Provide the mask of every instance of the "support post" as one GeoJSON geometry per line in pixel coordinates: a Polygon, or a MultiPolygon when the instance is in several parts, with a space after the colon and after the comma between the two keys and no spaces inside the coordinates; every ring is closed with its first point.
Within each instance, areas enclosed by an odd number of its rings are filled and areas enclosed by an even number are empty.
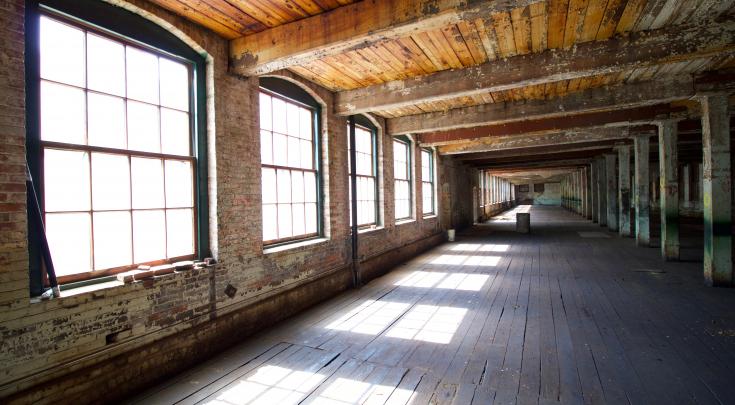
{"type": "Polygon", "coordinates": [[[631,193],[630,186],[630,145],[621,145],[617,147],[618,153],[618,196],[619,218],[619,234],[626,237],[631,236],[630,209],[630,205],[631,201],[630,197],[631,193]]]}
{"type": "Polygon", "coordinates": [[[595,159],[590,164],[590,174],[591,172],[590,180],[589,189],[590,187],[591,202],[590,211],[591,209],[592,219],[593,223],[599,223],[598,191],[596,185],[598,181],[598,171],[595,159]]]}
{"type": "Polygon", "coordinates": [[[678,136],[677,122],[673,120],[665,120],[658,123],[659,141],[660,204],[661,224],[661,248],[662,258],[666,260],[679,260],[679,247],[678,177],[677,140],[678,136]]]}
{"type": "Polygon", "coordinates": [[[598,200],[599,220],[599,226],[606,226],[608,217],[607,214],[607,191],[606,187],[607,181],[606,179],[605,160],[604,156],[597,159],[598,173],[598,178],[597,187],[599,196],[598,200]]]}
{"type": "Polygon", "coordinates": [[[638,136],[634,138],[634,175],[635,181],[634,196],[636,240],[636,245],[646,247],[650,246],[650,217],[649,194],[649,156],[650,140],[648,135],[638,136]]]}
{"type": "Polygon", "coordinates": [[[726,94],[707,95],[701,98],[703,114],[702,119],[703,143],[703,191],[704,237],[704,274],[705,284],[712,286],[732,286],[734,281],[732,266],[732,171],[730,136],[730,117],[728,111],[728,98],[726,94]]]}
{"type": "Polygon", "coordinates": [[[616,167],[616,154],[606,154],[605,157],[607,201],[607,223],[609,231],[617,232],[618,228],[617,180],[616,167]]]}
{"type": "Polygon", "coordinates": [[[585,210],[585,218],[592,220],[592,196],[590,184],[591,182],[591,169],[589,166],[585,166],[584,171],[584,176],[585,182],[584,180],[585,202],[586,203],[585,210]]]}

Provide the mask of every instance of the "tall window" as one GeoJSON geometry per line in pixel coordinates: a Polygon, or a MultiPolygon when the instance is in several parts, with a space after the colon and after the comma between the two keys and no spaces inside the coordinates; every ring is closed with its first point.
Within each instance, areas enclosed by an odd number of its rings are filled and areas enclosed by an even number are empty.
{"type": "MultiPolygon", "coordinates": [[[[375,131],[363,126],[355,125],[355,141],[357,197],[357,225],[360,227],[366,227],[377,224],[377,158],[375,136],[375,131]]],[[[351,154],[349,138],[350,131],[348,123],[348,173],[351,174],[351,154]]],[[[350,224],[352,224],[352,188],[349,186],[349,200],[350,224]]]]}
{"type": "Polygon", "coordinates": [[[314,237],[318,235],[318,165],[315,128],[315,107],[306,105],[295,100],[262,88],[260,95],[260,117],[261,139],[263,239],[265,245],[314,237]]]}
{"type": "Polygon", "coordinates": [[[42,15],[40,19],[40,171],[42,175],[43,212],[49,244],[59,282],[89,278],[124,270],[139,264],[149,264],[194,257],[196,251],[195,182],[194,177],[196,162],[192,133],[194,127],[192,90],[193,72],[192,63],[51,15],[42,15]]]}
{"type": "Polygon", "coordinates": [[[421,151],[422,179],[422,196],[423,202],[422,209],[423,215],[431,215],[435,214],[434,171],[434,157],[431,150],[423,149],[421,151]]]}
{"type": "Polygon", "coordinates": [[[412,214],[411,172],[410,165],[410,145],[409,141],[394,139],[393,145],[394,149],[394,175],[395,185],[394,189],[395,205],[395,216],[396,220],[401,220],[410,218],[412,214]]]}

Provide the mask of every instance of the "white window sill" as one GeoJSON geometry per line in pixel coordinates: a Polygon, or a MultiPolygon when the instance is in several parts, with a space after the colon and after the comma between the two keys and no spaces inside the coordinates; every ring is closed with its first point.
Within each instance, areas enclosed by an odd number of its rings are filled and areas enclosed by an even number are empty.
{"type": "Polygon", "coordinates": [[[408,218],[410,219],[405,219],[397,221],[395,224],[397,226],[406,224],[414,222],[416,222],[417,221],[413,218],[408,218]]]}
{"type": "Polygon", "coordinates": [[[365,234],[370,233],[376,231],[382,230],[385,228],[382,226],[378,226],[376,227],[366,228],[362,229],[358,229],[358,234],[365,234]]]}
{"type": "Polygon", "coordinates": [[[325,243],[330,239],[321,237],[303,241],[299,241],[282,245],[272,247],[268,247],[264,248],[263,253],[266,255],[307,247],[324,243],[325,243]]]}
{"type": "Polygon", "coordinates": [[[433,219],[439,217],[435,214],[430,214],[422,217],[424,218],[422,219],[433,219]]]}

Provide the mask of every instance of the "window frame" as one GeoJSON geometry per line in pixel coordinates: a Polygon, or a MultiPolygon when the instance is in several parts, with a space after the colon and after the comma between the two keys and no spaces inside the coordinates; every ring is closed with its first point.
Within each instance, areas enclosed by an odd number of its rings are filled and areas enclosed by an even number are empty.
{"type": "Polygon", "coordinates": [[[413,174],[412,144],[411,140],[404,136],[395,136],[392,141],[406,144],[406,169],[407,179],[395,179],[395,170],[396,158],[394,154],[393,158],[394,170],[393,169],[394,179],[394,217],[395,222],[406,221],[413,219],[415,210],[414,207],[413,174]],[[408,215],[404,217],[398,217],[395,215],[396,211],[396,185],[398,181],[406,181],[408,184],[408,215]]]}
{"type": "Polygon", "coordinates": [[[422,213],[423,217],[428,217],[437,215],[436,197],[435,184],[435,160],[434,151],[429,148],[421,148],[422,176],[422,213]],[[431,212],[424,212],[424,201],[423,201],[426,197],[423,193],[423,184],[430,184],[431,194],[431,212]],[[424,160],[424,153],[427,153],[429,157],[429,163],[428,168],[430,175],[430,181],[426,181],[423,176],[424,160]]]}
{"type": "MultiPolygon", "coordinates": [[[[295,84],[277,77],[261,77],[258,92],[264,92],[271,96],[308,109],[312,112],[312,159],[314,169],[306,169],[262,163],[262,156],[259,163],[261,170],[265,166],[270,168],[288,170],[311,171],[315,172],[316,196],[316,232],[302,235],[275,239],[266,241],[261,238],[264,249],[282,246],[317,239],[324,237],[323,203],[324,199],[322,164],[321,159],[322,155],[321,146],[321,106],[312,96],[295,84]]],[[[258,110],[258,134],[262,130],[259,122],[260,112],[258,110]]],[[[261,198],[261,211],[263,205],[261,198]]],[[[261,191],[263,186],[261,182],[261,191]]]]}
{"type": "MultiPolygon", "coordinates": [[[[205,74],[206,64],[205,58],[170,32],[143,17],[111,5],[89,0],[66,2],[62,0],[47,0],[40,2],[28,0],[26,12],[26,81],[27,106],[26,111],[26,155],[29,170],[34,180],[34,188],[44,215],[45,209],[43,167],[43,148],[85,151],[90,154],[94,152],[110,152],[117,156],[138,157],[154,157],[165,162],[169,157],[173,160],[192,162],[193,254],[121,266],[113,268],[59,276],[58,280],[63,289],[81,285],[114,280],[115,274],[136,268],[141,264],[156,265],[188,259],[202,259],[210,255],[209,236],[208,193],[205,74]],[[189,77],[189,130],[190,154],[185,156],[46,141],[40,140],[40,90],[42,79],[40,73],[40,27],[41,15],[104,38],[172,60],[186,64],[189,77]]],[[[48,274],[41,262],[41,241],[43,237],[38,222],[28,210],[29,268],[31,297],[39,295],[49,286],[48,274]]],[[[88,89],[85,83],[85,99],[87,93],[107,94],[88,89]]],[[[92,238],[91,254],[94,254],[92,238]]],[[[93,239],[94,229],[89,233],[93,239]]],[[[134,209],[130,207],[131,217],[134,209]]],[[[60,83],[65,86],[79,87],[60,83]]]]}
{"type": "MultiPolygon", "coordinates": [[[[378,131],[376,126],[371,123],[368,119],[361,115],[354,116],[355,126],[367,131],[371,133],[371,164],[373,175],[369,176],[356,174],[355,177],[372,178],[374,182],[374,194],[375,198],[373,203],[374,215],[375,220],[372,223],[358,224],[358,229],[361,230],[380,226],[381,222],[379,204],[380,199],[379,192],[379,179],[380,173],[378,143],[378,131]]],[[[347,126],[347,153],[348,157],[347,162],[348,186],[348,212],[349,218],[348,223],[351,229],[352,223],[351,209],[352,205],[351,190],[351,180],[352,178],[350,160],[351,153],[350,146],[350,125],[348,121],[347,126]]]]}

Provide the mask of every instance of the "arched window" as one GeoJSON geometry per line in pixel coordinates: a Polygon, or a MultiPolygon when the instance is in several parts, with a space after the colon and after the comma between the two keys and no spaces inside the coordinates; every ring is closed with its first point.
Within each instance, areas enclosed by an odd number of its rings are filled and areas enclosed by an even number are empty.
{"type": "MultiPolygon", "coordinates": [[[[29,11],[27,80],[28,94],[28,146],[29,168],[33,175],[53,264],[60,284],[107,276],[145,264],[160,264],[209,255],[207,223],[206,206],[206,144],[204,125],[204,59],[173,34],[133,13],[99,2],[83,0],[78,2],[48,1],[29,11]]],[[[30,226],[29,233],[31,248],[32,290],[36,290],[41,279],[40,264],[34,252],[43,236],[43,228],[30,226]]],[[[37,218],[29,218],[31,225],[38,222],[37,218]]]]}
{"type": "Polygon", "coordinates": [[[276,78],[261,78],[260,83],[260,128],[261,142],[263,245],[274,245],[321,236],[321,201],[318,121],[320,106],[309,94],[295,84],[276,78]]]}

